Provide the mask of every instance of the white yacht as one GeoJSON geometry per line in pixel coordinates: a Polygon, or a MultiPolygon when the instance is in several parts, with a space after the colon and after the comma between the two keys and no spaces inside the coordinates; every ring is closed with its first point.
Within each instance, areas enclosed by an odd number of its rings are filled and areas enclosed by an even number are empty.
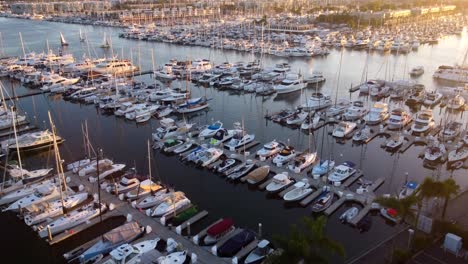
{"type": "Polygon", "coordinates": [[[272,162],[277,166],[280,167],[284,164],[288,163],[290,161],[295,158],[297,154],[293,147],[287,146],[286,146],[275,156],[272,162]]]}
{"type": "Polygon", "coordinates": [[[261,158],[267,158],[277,154],[278,153],[284,148],[284,144],[281,143],[275,140],[272,141],[266,144],[259,150],[258,150],[256,154],[261,158]]]}
{"type": "Polygon", "coordinates": [[[287,173],[281,173],[279,174],[278,174],[273,177],[271,182],[266,186],[266,190],[271,193],[280,191],[293,183],[293,180],[289,177],[288,177],[287,173]]]}
{"type": "Polygon", "coordinates": [[[423,104],[427,106],[432,106],[436,105],[442,101],[443,96],[441,93],[433,91],[434,92],[426,93],[423,103],[423,104]]]}
{"type": "Polygon", "coordinates": [[[202,153],[200,155],[197,161],[197,162],[200,166],[205,167],[214,162],[223,154],[223,150],[216,148],[210,148],[208,149],[202,153]]]}
{"type": "Polygon", "coordinates": [[[328,176],[328,180],[333,183],[337,183],[337,182],[341,183],[356,173],[356,169],[354,167],[355,165],[351,162],[348,161],[336,166],[332,173],[328,176]]]}
{"type": "Polygon", "coordinates": [[[324,109],[325,108],[329,107],[332,105],[332,101],[329,95],[317,92],[318,93],[313,93],[307,100],[305,104],[302,105],[302,108],[307,111],[324,109]]]}
{"type": "Polygon", "coordinates": [[[285,79],[278,85],[274,85],[274,90],[279,94],[284,94],[298,91],[302,90],[305,86],[302,79],[296,74],[287,74],[285,79]]]}
{"type": "Polygon", "coordinates": [[[221,121],[217,121],[212,124],[208,126],[203,130],[199,133],[198,137],[201,138],[209,138],[215,135],[217,131],[223,128],[223,124],[221,121]]]}
{"type": "Polygon", "coordinates": [[[357,125],[355,122],[343,121],[341,121],[334,129],[332,135],[335,137],[340,138],[344,138],[347,136],[356,129],[357,125]]]}
{"type": "Polygon", "coordinates": [[[439,66],[435,73],[433,75],[434,78],[451,81],[466,83],[468,83],[468,67],[460,66],[449,66],[441,65],[443,66],[439,66]]]}
{"type": "Polygon", "coordinates": [[[338,115],[342,115],[350,105],[351,103],[349,100],[345,99],[344,99],[337,100],[339,101],[327,109],[325,113],[326,117],[333,117],[338,115]]]}
{"type": "Polygon", "coordinates": [[[93,70],[98,73],[103,75],[107,74],[118,75],[126,74],[138,71],[138,67],[133,65],[130,61],[124,60],[119,60],[113,59],[97,64],[96,66],[93,70]]]}
{"type": "Polygon", "coordinates": [[[424,67],[422,66],[417,66],[413,68],[412,68],[410,72],[409,71],[410,76],[415,77],[422,76],[420,75],[424,74],[424,67]]]}
{"type": "Polygon", "coordinates": [[[289,202],[292,201],[297,201],[303,199],[313,191],[307,179],[305,178],[300,181],[294,184],[294,188],[286,193],[283,197],[284,200],[289,202]]]}
{"type": "MultiPolygon", "coordinates": [[[[45,131],[34,132],[22,135],[17,137],[17,142],[16,144],[15,139],[3,141],[2,143],[2,147],[5,151],[7,148],[12,152],[17,150],[22,151],[27,151],[41,148],[48,147],[52,145],[54,141],[54,139],[51,132],[47,130],[43,130],[45,131]]],[[[56,142],[60,144],[63,140],[60,136],[56,136],[56,142]]]]}
{"type": "Polygon", "coordinates": [[[367,124],[372,125],[378,124],[386,120],[389,116],[388,103],[376,102],[372,107],[369,112],[364,118],[367,124]]]}
{"type": "Polygon", "coordinates": [[[444,144],[443,144],[436,140],[435,140],[427,146],[425,151],[424,158],[426,160],[430,162],[436,162],[442,159],[446,153],[447,151],[444,144]]]}
{"type": "Polygon", "coordinates": [[[368,110],[364,105],[365,104],[361,101],[354,101],[351,106],[347,109],[343,116],[344,119],[350,121],[358,120],[359,119],[363,117],[367,114],[368,110]]]}
{"type": "Polygon", "coordinates": [[[458,110],[463,109],[465,105],[465,101],[464,97],[458,94],[448,100],[447,104],[447,108],[449,109],[458,110]]]}
{"type": "Polygon", "coordinates": [[[305,152],[296,156],[294,160],[288,165],[288,168],[292,171],[296,173],[299,173],[311,165],[315,162],[317,157],[317,153],[315,152],[309,153],[311,152],[305,152]]]}
{"type": "Polygon", "coordinates": [[[187,198],[184,196],[168,196],[164,201],[157,206],[152,209],[147,210],[147,215],[149,216],[156,217],[160,217],[171,213],[175,213],[178,210],[189,205],[190,205],[191,201],[187,198]]]}
{"type": "Polygon", "coordinates": [[[430,130],[435,126],[435,122],[433,117],[432,110],[428,109],[424,110],[422,110],[417,114],[413,124],[412,123],[411,129],[413,133],[425,133],[430,130]]]}
{"type": "Polygon", "coordinates": [[[401,129],[411,122],[412,118],[410,114],[401,108],[397,108],[392,110],[389,118],[387,121],[387,125],[388,129],[401,129]]]}
{"type": "Polygon", "coordinates": [[[245,146],[250,143],[255,139],[255,134],[248,134],[243,130],[239,130],[225,145],[225,147],[232,151],[233,151],[240,148],[245,146]]]}

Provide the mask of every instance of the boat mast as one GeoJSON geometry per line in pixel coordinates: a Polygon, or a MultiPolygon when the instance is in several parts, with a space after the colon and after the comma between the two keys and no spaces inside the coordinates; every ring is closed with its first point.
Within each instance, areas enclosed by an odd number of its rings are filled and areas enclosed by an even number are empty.
{"type": "Polygon", "coordinates": [[[26,56],[25,51],[24,44],[21,32],[19,32],[19,38],[20,36],[21,45],[24,59],[25,57],[26,59],[26,56]]]}
{"type": "Polygon", "coordinates": [[[148,156],[148,164],[149,172],[148,177],[150,181],[150,191],[152,186],[152,181],[151,164],[151,157],[150,146],[150,142],[151,141],[147,140],[147,144],[148,156]]]}
{"type": "MultiPolygon", "coordinates": [[[[15,121],[15,115],[13,114],[14,108],[14,106],[11,106],[12,118],[13,127],[15,139],[16,149],[17,154],[18,158],[18,161],[21,173],[21,178],[22,180],[24,176],[23,174],[23,170],[22,166],[21,157],[20,153],[18,140],[16,126],[15,121]]],[[[3,96],[3,91],[2,92],[2,98],[3,96]]],[[[4,89],[0,89],[2,90],[4,89]]]]}
{"type": "Polygon", "coordinates": [[[65,214],[65,206],[63,198],[63,191],[66,191],[67,189],[66,183],[63,170],[61,157],[60,154],[58,147],[56,135],[56,128],[52,120],[51,116],[50,111],[48,113],[53,139],[54,152],[56,161],[57,173],[58,174],[59,186],[60,196],[62,205],[62,209],[65,214]],[[61,189],[64,188],[63,190],[61,189]]]}

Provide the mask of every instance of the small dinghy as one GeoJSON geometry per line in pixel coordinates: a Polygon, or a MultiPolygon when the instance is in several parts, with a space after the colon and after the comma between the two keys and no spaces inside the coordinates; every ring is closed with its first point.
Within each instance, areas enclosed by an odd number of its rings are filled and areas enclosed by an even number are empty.
{"type": "Polygon", "coordinates": [[[326,188],[320,195],[312,205],[312,211],[316,213],[322,212],[323,211],[327,209],[331,204],[333,200],[333,193],[326,188]]]}
{"type": "Polygon", "coordinates": [[[216,172],[221,173],[223,173],[234,166],[236,163],[236,159],[230,158],[228,159],[224,159],[218,166],[216,170],[216,172]]]}
{"type": "Polygon", "coordinates": [[[351,219],[352,219],[359,213],[359,209],[356,207],[351,207],[342,214],[339,219],[343,223],[347,223],[351,221],[351,219]]]}
{"type": "Polygon", "coordinates": [[[249,264],[258,263],[269,255],[273,253],[274,249],[271,247],[271,243],[267,240],[261,240],[257,245],[257,247],[251,252],[249,254],[246,259],[245,258],[244,264],[249,264]]]}

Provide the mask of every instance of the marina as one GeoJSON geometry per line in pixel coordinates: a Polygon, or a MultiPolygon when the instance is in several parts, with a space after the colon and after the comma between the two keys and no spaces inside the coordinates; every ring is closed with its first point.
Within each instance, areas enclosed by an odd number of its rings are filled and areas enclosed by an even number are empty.
{"type": "MultiPolygon", "coordinates": [[[[468,158],[462,153],[468,149],[466,108],[466,85],[459,83],[446,83],[431,76],[442,64],[458,62],[466,52],[466,29],[460,35],[450,32],[434,45],[422,45],[408,53],[381,53],[343,47],[337,50],[331,38],[328,56],[297,58],[279,55],[279,47],[268,47],[278,52],[270,56],[251,57],[264,51],[241,48],[227,48],[228,40],[221,46],[190,45],[164,41],[157,31],[144,33],[156,41],[141,41],[122,33],[122,29],[7,18],[0,18],[0,22],[16,29],[1,32],[3,52],[11,57],[2,60],[1,78],[6,128],[1,131],[2,146],[6,159],[2,166],[11,173],[10,162],[16,160],[20,169],[56,168],[48,177],[60,180],[55,186],[67,195],[85,192],[94,197],[89,204],[65,214],[73,216],[87,210],[96,213],[78,224],[52,234],[51,225],[67,219],[62,213],[47,219],[47,223],[27,229],[35,234],[35,243],[47,243],[56,258],[88,248],[100,241],[100,235],[89,235],[95,226],[114,221],[135,222],[144,229],[139,237],[127,237],[124,244],[160,239],[155,248],[140,256],[141,263],[150,263],[180,252],[194,263],[243,263],[264,238],[272,241],[273,235],[283,235],[304,216],[316,219],[320,214],[329,217],[325,234],[345,247],[346,259],[332,258],[332,263],[342,263],[360,256],[375,244],[399,232],[402,225],[391,225],[377,211],[385,208],[374,201],[381,196],[398,194],[402,185],[410,180],[421,183],[427,175],[439,179],[453,178],[464,190],[468,185],[466,174],[468,158]],[[91,61],[93,69],[77,70],[85,60],[76,59],[69,63],[57,64],[60,71],[54,72],[55,67],[42,62],[53,55],[64,60],[83,57],[84,53],[91,61]],[[233,230],[220,236],[213,244],[207,245],[204,240],[228,217],[235,223],[230,226],[233,230]],[[422,85],[425,94],[443,92],[443,98],[433,106],[424,105],[426,96],[416,96],[422,85]],[[386,104],[387,114],[371,125],[369,113],[379,103],[386,104]],[[342,214],[353,206],[360,210],[345,225],[340,223],[342,214]],[[113,39],[112,48],[89,51],[100,44],[104,34],[113,39]],[[424,65],[425,73],[412,78],[407,66],[424,65]],[[28,138],[45,130],[51,139],[29,143],[28,138]],[[246,240],[234,251],[226,249],[242,233],[246,240]],[[364,218],[372,218],[373,227],[363,233],[359,227],[364,218]],[[66,32],[60,37],[68,39],[67,48],[59,47],[58,32],[66,32]],[[13,66],[27,56],[29,65],[19,70],[13,66]],[[136,207],[149,198],[158,201],[148,208],[136,207]],[[385,84],[370,88],[367,75],[385,84]],[[431,123],[422,122],[423,110],[430,110],[431,123]],[[87,31],[87,43],[80,42],[77,34],[82,31],[87,31]],[[372,96],[370,92],[386,88],[387,95],[372,96]],[[350,101],[341,110],[337,105],[338,98],[350,101]],[[318,78],[325,76],[327,80],[306,82],[304,77],[318,78]],[[87,166],[70,166],[85,157],[87,166]],[[150,190],[142,187],[145,180],[157,188],[150,190]],[[77,77],[79,81],[64,86],[58,80],[73,81],[77,77]],[[405,94],[400,100],[391,96],[403,90],[405,94]],[[135,201],[127,197],[131,191],[136,191],[135,201]],[[273,192],[267,187],[274,184],[281,186],[273,192]],[[46,41],[50,51],[40,53],[46,41]],[[334,163],[322,172],[324,162],[334,163]],[[259,155],[265,149],[273,154],[259,155]],[[25,120],[14,121],[24,114],[25,120]],[[420,133],[416,125],[425,127],[420,133]]],[[[44,210],[39,206],[30,212],[19,206],[18,222],[33,211],[44,210]]],[[[101,259],[113,257],[110,249],[102,253],[101,259]]],[[[200,29],[194,36],[208,30],[215,32],[228,29],[200,29]]],[[[180,38],[182,42],[192,41],[188,35],[180,38]]],[[[123,245],[116,241],[112,251],[123,245]]]]}

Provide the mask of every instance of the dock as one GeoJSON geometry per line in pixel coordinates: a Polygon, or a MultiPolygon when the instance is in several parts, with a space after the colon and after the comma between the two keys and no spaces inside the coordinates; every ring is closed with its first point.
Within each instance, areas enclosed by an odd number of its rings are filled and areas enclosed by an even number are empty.
{"type": "Polygon", "coordinates": [[[247,254],[248,254],[257,247],[259,241],[256,239],[254,239],[254,240],[240,250],[232,259],[232,263],[238,263],[237,261],[247,256],[247,254]]]}
{"type": "Polygon", "coordinates": [[[323,191],[324,190],[320,189],[315,191],[300,202],[300,205],[304,207],[305,207],[318,197],[323,191]]]}
{"type": "Polygon", "coordinates": [[[328,208],[324,211],[324,214],[328,216],[332,214],[334,212],[348,200],[346,197],[347,196],[342,196],[341,198],[336,201],[328,208]]]}
{"type": "MultiPolygon", "coordinates": [[[[208,215],[208,213],[205,209],[197,214],[180,225],[175,228],[177,234],[182,235],[182,231],[188,227],[188,226],[197,222],[202,219],[208,215]]],[[[190,234],[189,235],[190,237],[190,234]]]]}

